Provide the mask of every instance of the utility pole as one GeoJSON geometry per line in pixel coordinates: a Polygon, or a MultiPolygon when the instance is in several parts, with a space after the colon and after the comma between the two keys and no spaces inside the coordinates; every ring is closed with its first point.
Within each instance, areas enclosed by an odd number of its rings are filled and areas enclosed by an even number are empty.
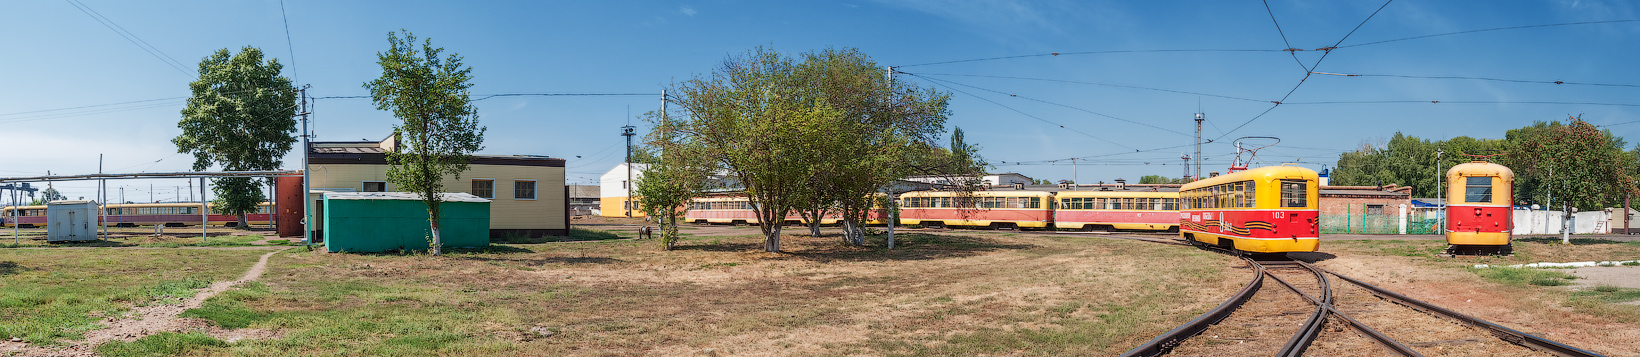
{"type": "Polygon", "coordinates": [[[119,202],[123,203],[127,201],[125,201],[124,192],[124,188],[123,186],[118,189],[120,189],[119,198],[119,202]]]}
{"type": "Polygon", "coordinates": [[[1196,163],[1195,177],[1200,178],[1201,177],[1201,147],[1202,141],[1201,137],[1202,127],[1202,123],[1204,120],[1204,113],[1195,113],[1196,131],[1195,155],[1196,163]]]}
{"type": "Polygon", "coordinates": [[[1073,177],[1072,184],[1070,190],[1074,191],[1076,186],[1079,185],[1079,170],[1077,166],[1077,158],[1072,158],[1071,160],[1073,164],[1073,177]]]}
{"type": "Polygon", "coordinates": [[[624,200],[624,204],[626,212],[626,217],[632,217],[632,210],[633,206],[632,197],[633,186],[632,181],[632,139],[635,134],[635,127],[629,124],[622,127],[622,134],[626,139],[626,152],[625,165],[627,170],[626,180],[622,183],[628,194],[624,200]]]}
{"type": "Polygon", "coordinates": [[[307,106],[306,90],[312,85],[304,85],[299,93],[301,113],[302,129],[303,151],[301,155],[302,159],[302,189],[300,196],[303,202],[303,218],[301,219],[304,245],[312,246],[313,242],[312,231],[312,200],[310,196],[311,189],[310,182],[310,170],[308,157],[310,152],[309,117],[310,112],[307,106]]]}
{"type": "Polygon", "coordinates": [[[188,192],[190,193],[190,197],[189,201],[191,202],[194,201],[193,188],[192,181],[188,181],[188,192]]]}
{"type": "MultiPolygon", "coordinates": [[[[889,215],[887,225],[887,249],[893,250],[895,244],[895,228],[898,223],[898,213],[897,200],[895,199],[891,183],[890,187],[884,189],[887,200],[889,215]]],[[[887,81],[891,92],[894,85],[894,73],[897,67],[889,66],[887,73],[887,81]]]]}
{"type": "Polygon", "coordinates": [[[153,203],[158,202],[154,200],[154,190],[152,182],[150,185],[150,203],[153,203]]]}
{"type": "Polygon", "coordinates": [[[202,220],[201,228],[202,230],[202,243],[207,242],[208,240],[209,210],[206,201],[206,179],[203,177],[199,178],[200,182],[199,188],[200,194],[200,204],[202,220]]]}
{"type": "Polygon", "coordinates": [[[1437,221],[1438,227],[1437,232],[1444,235],[1446,232],[1445,222],[1446,216],[1449,210],[1448,207],[1447,197],[1442,195],[1443,189],[1443,184],[1445,172],[1441,168],[1441,158],[1444,151],[1442,148],[1437,148],[1436,172],[1437,182],[1437,193],[1436,198],[1440,200],[1442,207],[1437,221]]]}
{"type": "MultiPolygon", "coordinates": [[[[99,190],[100,205],[96,205],[98,210],[97,218],[99,226],[99,230],[100,234],[99,239],[106,240],[107,232],[107,228],[105,222],[104,222],[107,202],[106,197],[106,180],[99,180],[98,190],[99,190]]],[[[103,154],[99,154],[99,166],[98,173],[103,174],[103,154]]]]}

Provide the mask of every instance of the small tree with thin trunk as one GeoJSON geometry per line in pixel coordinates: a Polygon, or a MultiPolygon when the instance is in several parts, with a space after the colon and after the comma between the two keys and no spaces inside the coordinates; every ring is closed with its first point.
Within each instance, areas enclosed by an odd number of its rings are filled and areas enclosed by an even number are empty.
{"type": "Polygon", "coordinates": [[[430,234],[430,250],[433,255],[441,254],[439,222],[444,176],[449,175],[458,179],[461,173],[467,170],[472,153],[483,149],[483,138],[486,128],[478,125],[476,109],[472,106],[468,91],[471,86],[470,68],[462,66],[462,57],[454,53],[441,58],[443,48],[433,47],[429,39],[417,45],[415,36],[405,29],[402,36],[390,31],[388,52],[378,52],[378,64],[384,69],[381,77],[364,84],[378,109],[390,111],[403,122],[394,126],[397,147],[387,153],[388,180],[403,191],[416,193],[427,206],[430,234]]]}

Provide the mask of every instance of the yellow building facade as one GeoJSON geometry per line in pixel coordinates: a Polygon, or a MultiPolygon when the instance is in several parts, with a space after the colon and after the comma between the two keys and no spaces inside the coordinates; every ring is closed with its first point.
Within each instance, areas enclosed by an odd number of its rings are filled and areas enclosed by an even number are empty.
{"type": "MultiPolygon", "coordinates": [[[[569,227],[569,204],[563,159],[525,155],[474,155],[468,170],[458,178],[446,176],[443,182],[446,192],[463,192],[491,200],[491,237],[522,235],[537,237],[544,235],[567,235],[569,227]]],[[[312,142],[309,151],[310,200],[319,200],[324,192],[398,192],[398,187],[387,181],[385,152],[394,149],[395,139],[391,137],[378,142],[312,142]]],[[[322,216],[320,205],[314,204],[315,217],[322,216]]],[[[322,227],[322,221],[316,221],[313,227],[322,227]]]]}

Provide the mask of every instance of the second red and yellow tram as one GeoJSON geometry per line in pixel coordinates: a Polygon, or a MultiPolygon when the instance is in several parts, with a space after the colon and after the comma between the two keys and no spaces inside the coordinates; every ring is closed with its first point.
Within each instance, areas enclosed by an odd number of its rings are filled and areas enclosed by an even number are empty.
{"type": "Polygon", "coordinates": [[[1497,250],[1501,254],[1511,253],[1513,224],[1512,211],[1514,174],[1508,167],[1490,162],[1476,161],[1454,166],[1446,174],[1448,189],[1446,209],[1446,236],[1449,246],[1447,254],[1452,254],[1464,248],[1497,250]]]}
{"type": "Polygon", "coordinates": [[[1245,170],[1186,184],[1181,188],[1180,197],[1184,204],[1179,216],[1181,238],[1196,244],[1218,246],[1239,251],[1254,253],[1311,252],[1319,249],[1318,173],[1308,168],[1284,165],[1245,170]]]}

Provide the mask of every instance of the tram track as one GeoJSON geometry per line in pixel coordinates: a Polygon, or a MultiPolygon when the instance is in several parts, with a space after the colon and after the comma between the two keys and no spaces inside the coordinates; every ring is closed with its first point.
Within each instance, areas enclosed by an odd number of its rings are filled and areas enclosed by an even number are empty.
{"type": "MultiPolygon", "coordinates": [[[[1301,356],[1325,334],[1329,340],[1314,353],[1329,355],[1375,355],[1422,356],[1426,353],[1501,356],[1520,355],[1597,356],[1601,355],[1528,334],[1418,300],[1288,257],[1250,257],[1211,247],[1204,248],[1241,257],[1254,275],[1243,289],[1212,310],[1127,352],[1122,356],[1157,356],[1171,353],[1176,347],[1185,346],[1181,354],[1252,355],[1301,356]],[[1250,345],[1243,343],[1254,340],[1236,333],[1248,331],[1247,327],[1275,327],[1269,330],[1291,331],[1289,339],[1276,350],[1268,340],[1250,345]],[[1291,305],[1284,307],[1282,301],[1313,306],[1310,314],[1294,329],[1284,328],[1294,323],[1269,320],[1273,316],[1293,315],[1291,305]],[[1346,326],[1358,336],[1381,348],[1376,351],[1363,350],[1364,344],[1340,333],[1346,326]],[[1393,326],[1389,331],[1382,332],[1368,325],[1393,326]],[[1191,342],[1207,333],[1213,341],[1191,342]],[[1343,283],[1335,286],[1329,276],[1338,278],[1343,283]],[[1285,294],[1273,293],[1285,289],[1285,294]]],[[[1180,241],[1146,237],[1110,237],[1170,244],[1185,244],[1180,241]]]]}

